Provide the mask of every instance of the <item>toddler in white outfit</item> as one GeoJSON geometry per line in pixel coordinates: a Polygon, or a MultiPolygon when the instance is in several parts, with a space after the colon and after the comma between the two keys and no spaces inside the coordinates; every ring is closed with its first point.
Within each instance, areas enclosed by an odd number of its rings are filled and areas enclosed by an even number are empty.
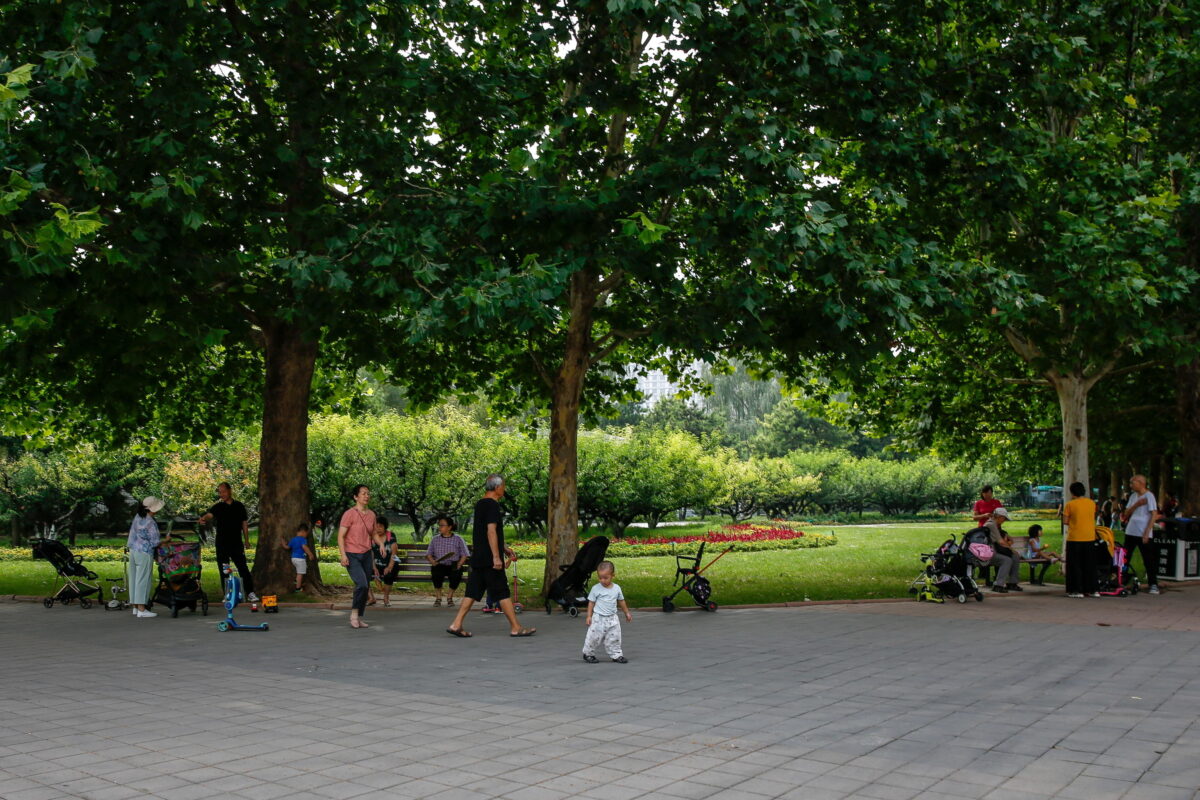
{"type": "Polygon", "coordinates": [[[602,561],[597,567],[598,583],[592,587],[589,594],[586,621],[588,629],[583,648],[583,659],[589,663],[597,663],[598,659],[595,654],[602,645],[614,663],[629,663],[622,653],[622,639],[618,608],[623,612],[628,622],[633,622],[620,586],[613,582],[615,567],[611,561],[602,561]]]}

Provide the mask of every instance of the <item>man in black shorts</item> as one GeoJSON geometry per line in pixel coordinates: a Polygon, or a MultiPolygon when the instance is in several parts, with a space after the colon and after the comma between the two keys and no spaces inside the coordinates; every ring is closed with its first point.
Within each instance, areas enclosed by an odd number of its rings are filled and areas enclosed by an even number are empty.
{"type": "Polygon", "coordinates": [[[462,625],[473,603],[482,600],[486,591],[499,600],[500,607],[510,624],[510,637],[525,637],[534,635],[537,629],[521,627],[518,623],[505,574],[505,557],[515,561],[515,553],[503,543],[503,517],[499,502],[505,495],[505,481],[498,473],[487,476],[484,497],[475,505],[473,517],[473,540],[469,574],[464,595],[457,614],[447,632],[456,637],[467,638],[473,635],[463,629],[462,625]]]}
{"type": "Polygon", "coordinates": [[[248,514],[244,505],[240,502],[233,499],[230,484],[223,482],[218,485],[219,501],[214,505],[200,518],[199,523],[204,524],[211,520],[215,521],[216,533],[215,542],[217,564],[222,565],[232,563],[238,570],[248,602],[258,602],[259,598],[254,592],[252,578],[246,559],[245,550],[249,548],[248,527],[248,514]]]}

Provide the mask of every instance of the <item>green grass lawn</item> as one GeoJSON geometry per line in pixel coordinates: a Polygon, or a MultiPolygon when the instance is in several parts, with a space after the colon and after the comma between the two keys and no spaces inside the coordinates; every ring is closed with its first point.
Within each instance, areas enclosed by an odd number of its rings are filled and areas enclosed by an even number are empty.
{"type": "MultiPolygon", "coordinates": [[[[720,604],[906,597],[908,585],[921,568],[918,554],[932,550],[949,536],[965,530],[963,521],[811,527],[814,532],[836,532],[839,542],[836,546],[801,550],[731,553],[705,573],[713,584],[713,600],[720,604]]],[[[663,595],[670,593],[676,563],[669,557],[616,559],[617,578],[632,606],[659,606],[663,595]]],[[[56,577],[48,562],[0,562],[0,594],[45,595],[57,588],[56,577]]],[[[518,564],[522,596],[531,600],[540,594],[544,561],[530,560],[518,564]]],[[[701,533],[717,525],[707,522],[653,532],[631,529],[628,536],[701,533]]],[[[336,564],[321,564],[322,576],[327,583],[343,586],[351,584],[344,570],[336,564]]],[[[211,602],[219,597],[216,564],[206,562],[203,580],[211,602]]],[[[120,563],[97,563],[88,565],[102,577],[117,578],[121,573],[120,563]]],[[[1062,551],[1056,530],[1045,538],[1051,548],[1062,551]]],[[[1061,581],[1053,567],[1047,574],[1047,581],[1061,581]]],[[[679,606],[692,603],[685,594],[676,599],[679,606]]],[[[706,552],[706,561],[720,552],[720,547],[706,552]]],[[[414,584],[414,591],[428,591],[428,584],[414,584]]],[[[695,552],[691,546],[681,546],[681,552],[695,552]]],[[[1134,570],[1141,572],[1141,561],[1135,561],[1134,570]]],[[[1012,530],[1024,530],[1019,522],[1012,530]]]]}

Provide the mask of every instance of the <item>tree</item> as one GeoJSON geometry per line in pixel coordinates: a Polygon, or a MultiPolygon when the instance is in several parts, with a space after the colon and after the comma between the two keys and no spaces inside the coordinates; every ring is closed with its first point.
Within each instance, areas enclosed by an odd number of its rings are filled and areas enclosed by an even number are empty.
{"type": "Polygon", "coordinates": [[[721,445],[728,444],[727,419],[721,411],[711,411],[701,407],[680,396],[662,397],[639,422],[640,428],[682,431],[699,438],[704,438],[721,445]]]}
{"type": "MultiPolygon", "coordinates": [[[[936,127],[936,141],[919,169],[907,195],[914,215],[940,231],[944,257],[960,265],[955,298],[914,337],[898,342],[895,350],[922,361],[928,348],[956,353],[952,362],[969,366],[888,383],[888,392],[916,391],[927,418],[940,416],[931,399],[962,391],[968,399],[1033,385],[1051,388],[1057,401],[1065,485],[1078,480],[1088,483],[1089,399],[1095,384],[1144,367],[1175,347],[1182,330],[1164,310],[1185,301],[1197,279],[1196,269],[1174,256],[1179,197],[1171,185],[1176,155],[1163,146],[1154,80],[1164,48],[1179,43],[1178,11],[1165,6],[1099,1],[1068,7],[1013,8],[943,2],[934,38],[913,38],[912,71],[925,81],[927,102],[912,114],[909,124],[936,127]],[[989,357],[1001,348],[1012,351],[1020,364],[998,371],[989,357]]],[[[1013,434],[1031,433],[1044,426],[1036,415],[1033,424],[1013,428],[1013,434]]]]}
{"type": "Polygon", "coordinates": [[[290,581],[287,553],[274,544],[310,513],[306,433],[312,388],[353,382],[353,367],[374,360],[424,377],[416,383],[427,386],[447,351],[418,356],[402,310],[428,261],[430,230],[445,222],[433,209],[431,183],[445,161],[435,119],[463,107],[462,94],[484,96],[456,83],[455,65],[470,65],[455,40],[442,34],[443,16],[483,21],[483,11],[462,3],[391,6],[353,1],[314,4],[178,3],[155,1],[101,4],[20,2],[0,10],[0,53],[42,54],[42,62],[20,76],[7,116],[19,121],[0,148],[0,165],[11,188],[0,211],[15,222],[6,239],[5,284],[20,290],[3,298],[4,349],[12,365],[0,382],[13,402],[60,416],[77,407],[88,422],[100,419],[117,436],[150,426],[188,440],[200,440],[261,415],[259,498],[263,530],[255,560],[256,583],[266,591],[281,591],[290,581]],[[37,82],[65,70],[77,80],[37,82]]]}
{"type": "Polygon", "coordinates": [[[37,536],[67,536],[71,544],[75,544],[77,523],[117,490],[127,485],[134,470],[130,453],[119,451],[105,451],[89,443],[76,445],[51,447],[28,451],[11,447],[0,459],[0,515],[10,518],[13,546],[20,545],[25,531],[32,527],[37,536]]]}
{"type": "Polygon", "coordinates": [[[495,364],[508,408],[548,407],[550,453],[546,586],[576,552],[578,515],[578,434],[580,414],[629,394],[628,363],[663,368],[676,377],[695,358],[714,360],[718,347],[787,341],[796,348],[840,349],[878,343],[874,334],[902,318],[913,285],[924,291],[929,276],[910,286],[917,249],[905,234],[878,226],[897,200],[885,187],[848,199],[839,184],[817,178],[840,174],[838,137],[874,136],[880,87],[892,81],[885,59],[867,46],[848,48],[846,28],[877,28],[878,15],[848,21],[843,5],[826,0],[801,6],[756,2],[660,2],[613,0],[607,4],[526,4],[496,19],[491,38],[467,42],[482,70],[505,71],[504,94],[519,125],[474,125],[445,133],[466,152],[488,160],[488,171],[460,214],[474,214],[466,228],[479,252],[479,275],[430,309],[508,308],[507,325],[487,332],[504,357],[495,364]],[[508,276],[526,274],[535,265],[544,271],[514,290],[508,276]]]}

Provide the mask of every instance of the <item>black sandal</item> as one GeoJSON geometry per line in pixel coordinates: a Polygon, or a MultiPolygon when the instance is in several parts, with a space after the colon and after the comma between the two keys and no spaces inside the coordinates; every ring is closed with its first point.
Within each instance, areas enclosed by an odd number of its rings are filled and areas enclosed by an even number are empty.
{"type": "Polygon", "coordinates": [[[470,638],[474,635],[469,632],[465,631],[461,628],[456,630],[451,628],[447,628],[446,631],[449,634],[458,638],[470,638]]]}

